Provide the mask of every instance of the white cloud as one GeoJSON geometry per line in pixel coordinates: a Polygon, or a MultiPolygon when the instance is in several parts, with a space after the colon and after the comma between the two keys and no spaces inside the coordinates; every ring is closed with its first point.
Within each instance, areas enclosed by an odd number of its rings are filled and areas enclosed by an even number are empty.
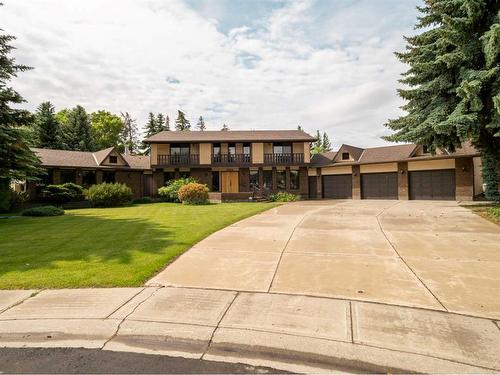
{"type": "MultiPolygon", "coordinates": [[[[290,2],[273,10],[254,24],[240,25],[225,33],[217,29],[221,20],[206,18],[180,0],[106,0],[6,0],[0,12],[5,31],[18,37],[15,56],[19,62],[35,66],[35,70],[22,74],[16,81],[16,86],[28,101],[28,108],[33,109],[42,101],[50,100],[59,108],[82,104],[90,111],[105,108],[114,112],[129,111],[143,124],[149,111],[168,113],[172,119],[178,109],[184,109],[194,124],[200,114],[204,116],[209,128],[218,129],[225,122],[233,129],[295,128],[299,124],[310,131],[327,130],[336,143],[349,143],[365,146],[381,145],[380,135],[388,133],[382,123],[399,113],[398,107],[401,103],[395,91],[399,74],[405,68],[393,57],[393,51],[403,49],[402,34],[411,32],[411,24],[390,28],[371,2],[330,10],[331,17],[317,15],[322,5],[311,0],[290,2]],[[363,16],[356,19],[356,11],[363,16]],[[355,35],[357,25],[361,31],[355,35]]],[[[226,14],[219,4],[212,14],[226,14]]],[[[413,14],[413,4],[408,4],[408,13],[413,14]]]]}

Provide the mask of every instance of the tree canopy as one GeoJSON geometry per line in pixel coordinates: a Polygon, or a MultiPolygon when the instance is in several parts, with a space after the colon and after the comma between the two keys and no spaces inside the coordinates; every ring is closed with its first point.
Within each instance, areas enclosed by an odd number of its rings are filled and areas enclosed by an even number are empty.
{"type": "Polygon", "coordinates": [[[190,126],[190,121],[187,119],[186,118],[185,113],[179,110],[178,111],[178,116],[175,122],[175,127],[177,131],[186,131],[190,130],[191,124],[190,126]]]}
{"type": "Polygon", "coordinates": [[[93,143],[94,148],[98,150],[110,147],[116,147],[122,143],[122,136],[125,126],[122,118],[108,111],[100,110],[95,112],[91,113],[90,117],[93,143]]]}
{"type": "Polygon", "coordinates": [[[324,131],[322,136],[318,129],[315,136],[316,140],[313,144],[311,149],[311,153],[315,154],[330,151],[332,150],[332,146],[329,138],[326,132],[325,133],[324,131]]]}
{"type": "Polygon", "coordinates": [[[54,106],[48,101],[42,103],[39,105],[35,114],[35,125],[34,144],[38,147],[45,148],[58,149],[62,148],[60,136],[60,125],[56,117],[54,106]]]}
{"type": "Polygon", "coordinates": [[[205,122],[202,116],[200,116],[197,123],[197,127],[199,131],[204,131],[206,129],[205,122]]]}
{"type": "Polygon", "coordinates": [[[395,132],[385,139],[393,141],[413,142],[424,145],[432,152],[437,148],[443,148],[452,151],[466,141],[470,141],[483,154],[483,177],[488,186],[486,195],[491,198],[498,198],[497,186],[498,182],[498,167],[500,163],[500,69],[499,65],[500,45],[500,0],[425,0],[425,6],[418,8],[421,14],[416,27],[424,30],[418,35],[405,38],[407,42],[406,51],[395,54],[401,61],[410,66],[400,81],[407,87],[398,90],[399,95],[407,102],[402,108],[407,113],[396,119],[389,120],[387,126],[395,132]],[[494,172],[485,174],[485,170],[494,172]]]}

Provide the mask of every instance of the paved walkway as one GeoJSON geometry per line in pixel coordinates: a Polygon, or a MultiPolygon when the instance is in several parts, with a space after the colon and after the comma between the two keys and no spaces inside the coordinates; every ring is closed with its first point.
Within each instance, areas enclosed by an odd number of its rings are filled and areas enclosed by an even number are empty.
{"type": "Polygon", "coordinates": [[[283,206],[242,221],[209,237],[187,252],[142,288],[86,289],[30,291],[0,291],[0,347],[78,347],[160,354],[246,363],[295,371],[427,372],[460,373],[500,371],[500,312],[497,287],[500,283],[499,228],[453,203],[361,201],[357,202],[302,202],[283,206]]]}

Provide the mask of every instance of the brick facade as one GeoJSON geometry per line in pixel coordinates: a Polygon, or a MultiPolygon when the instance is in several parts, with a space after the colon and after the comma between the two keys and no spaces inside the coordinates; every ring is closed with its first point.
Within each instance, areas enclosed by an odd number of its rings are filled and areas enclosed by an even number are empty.
{"type": "Polygon", "coordinates": [[[469,158],[457,158],[455,161],[455,167],[456,189],[456,200],[467,201],[473,200],[474,194],[474,171],[473,158],[471,157],[469,158]]]}
{"type": "Polygon", "coordinates": [[[408,172],[408,163],[406,162],[398,162],[398,168],[397,166],[398,174],[398,199],[401,200],[408,200],[409,198],[409,184],[408,179],[409,181],[408,172]]]}

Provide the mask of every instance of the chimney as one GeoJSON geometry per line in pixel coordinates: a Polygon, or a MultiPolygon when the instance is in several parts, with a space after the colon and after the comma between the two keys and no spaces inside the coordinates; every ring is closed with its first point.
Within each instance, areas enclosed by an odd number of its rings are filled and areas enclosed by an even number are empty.
{"type": "Polygon", "coordinates": [[[129,155],[130,153],[128,144],[125,144],[124,149],[124,153],[125,155],[129,155]]]}

